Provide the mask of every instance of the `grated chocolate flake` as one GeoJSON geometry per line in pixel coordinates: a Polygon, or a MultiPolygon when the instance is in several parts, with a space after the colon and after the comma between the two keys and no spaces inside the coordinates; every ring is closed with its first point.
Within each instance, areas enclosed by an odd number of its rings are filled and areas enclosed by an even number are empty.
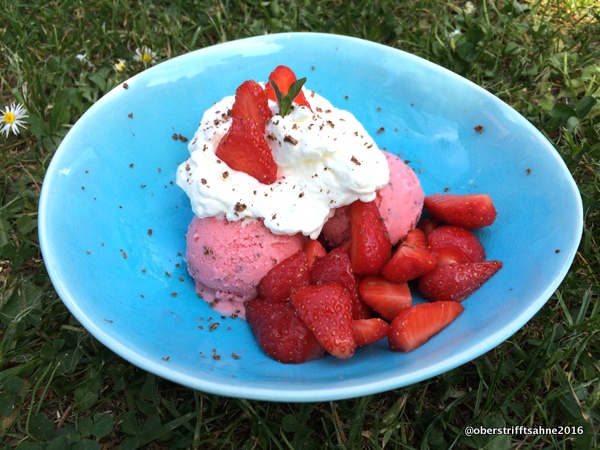
{"type": "Polygon", "coordinates": [[[294,145],[297,145],[299,141],[291,136],[289,135],[285,135],[284,140],[283,138],[284,142],[292,143],[290,144],[294,145]]]}

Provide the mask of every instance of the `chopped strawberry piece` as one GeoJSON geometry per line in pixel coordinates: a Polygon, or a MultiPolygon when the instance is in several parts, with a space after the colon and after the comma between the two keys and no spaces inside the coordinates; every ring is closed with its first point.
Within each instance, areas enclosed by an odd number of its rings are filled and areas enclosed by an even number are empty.
{"type": "Polygon", "coordinates": [[[282,363],[300,363],[325,356],[326,352],[313,334],[299,317],[291,302],[275,302],[268,300],[257,298],[246,302],[246,319],[262,350],[270,357],[282,363]]]}
{"type": "Polygon", "coordinates": [[[334,356],[341,359],[349,359],[354,353],[357,345],[354,333],[352,314],[352,300],[350,295],[344,287],[337,283],[330,282],[317,285],[310,285],[299,289],[291,294],[291,300],[300,318],[308,327],[327,351],[334,356]]]}
{"type": "Polygon", "coordinates": [[[318,284],[326,282],[334,282],[338,283],[348,290],[352,297],[352,317],[355,319],[360,319],[372,317],[372,310],[360,298],[358,292],[358,286],[351,265],[350,259],[347,253],[337,247],[325,256],[320,258],[314,262],[310,272],[311,284],[318,284]]]}
{"type": "Polygon", "coordinates": [[[336,282],[342,285],[350,291],[354,289],[355,285],[355,281],[348,254],[339,249],[334,249],[326,255],[318,259],[314,262],[310,272],[310,279],[312,284],[316,284],[326,282],[336,282]]]}
{"type": "Polygon", "coordinates": [[[348,238],[337,246],[336,248],[338,248],[348,254],[350,254],[351,244],[351,238],[348,238]]]}
{"type": "Polygon", "coordinates": [[[259,84],[252,80],[248,80],[241,84],[236,91],[235,100],[231,110],[231,118],[236,119],[251,120],[260,128],[264,128],[268,119],[272,117],[272,112],[268,105],[267,96],[265,91],[259,84]]]}
{"type": "Polygon", "coordinates": [[[419,222],[418,227],[420,229],[426,234],[424,235],[429,235],[433,230],[439,226],[439,221],[432,219],[428,218],[424,218],[419,222]]]}
{"type": "Polygon", "coordinates": [[[422,345],[456,319],[461,314],[464,309],[461,303],[449,301],[439,302],[417,304],[403,311],[392,321],[388,335],[388,342],[393,351],[409,352],[422,345]]]}
{"type": "Polygon", "coordinates": [[[379,341],[388,335],[390,326],[386,321],[380,318],[370,318],[368,319],[362,319],[354,320],[354,331],[358,348],[359,347],[369,345],[379,341]]]}
{"type": "Polygon", "coordinates": [[[494,205],[491,196],[487,194],[466,194],[462,195],[454,194],[433,194],[425,198],[424,202],[424,206],[427,212],[436,219],[458,226],[468,229],[475,229],[490,225],[495,221],[497,213],[494,205]]]}
{"type": "Polygon", "coordinates": [[[430,250],[437,257],[438,265],[444,265],[452,263],[479,262],[486,259],[484,247],[476,236],[470,231],[463,228],[449,225],[445,225],[437,228],[430,233],[427,238],[430,250]]]}
{"type": "MultiPolygon", "coordinates": [[[[269,79],[275,82],[282,94],[287,94],[290,86],[297,80],[295,73],[288,67],[283,65],[280,65],[274,69],[272,73],[269,75],[269,79]]],[[[311,108],[303,92],[301,90],[300,93],[295,97],[294,102],[301,105],[311,108]]],[[[268,83],[265,88],[266,94],[269,99],[276,102],[277,100],[274,88],[268,83]]]]}
{"type": "Polygon", "coordinates": [[[305,245],[303,249],[307,256],[308,265],[308,269],[310,270],[314,262],[319,258],[326,256],[327,252],[323,245],[317,240],[311,239],[305,245]]]}
{"type": "Polygon", "coordinates": [[[381,274],[387,279],[399,283],[403,283],[414,279],[436,268],[437,258],[429,249],[427,243],[427,238],[425,234],[422,230],[417,228],[409,232],[405,238],[396,249],[388,263],[383,267],[381,274]]]}
{"type": "Polygon", "coordinates": [[[261,280],[257,287],[258,294],[261,298],[273,301],[288,301],[292,290],[309,284],[310,276],[306,253],[301,250],[287,258],[271,269],[267,273],[261,280]]]}
{"type": "Polygon", "coordinates": [[[375,201],[369,202],[363,202],[359,200],[354,202],[350,206],[351,228],[351,237],[350,258],[352,263],[352,267],[355,272],[361,274],[377,274],[388,261],[391,255],[392,246],[386,226],[382,219],[378,208],[375,201]]]}
{"type": "Polygon", "coordinates": [[[271,184],[276,181],[278,168],[265,135],[266,112],[261,112],[266,101],[264,92],[260,86],[251,80],[244,83],[237,89],[232,112],[231,127],[219,143],[215,154],[232,169],[241,171],[255,178],[260,182],[266,184],[271,184]],[[257,85],[260,91],[255,90],[257,85]]]}
{"type": "Polygon", "coordinates": [[[424,298],[434,301],[450,300],[460,302],[465,299],[478,289],[498,271],[502,266],[502,262],[494,260],[471,263],[464,263],[460,264],[454,263],[440,266],[424,275],[419,279],[418,288],[424,298]]]}
{"type": "Polygon", "coordinates": [[[412,305],[412,296],[409,287],[407,283],[397,283],[389,281],[379,276],[368,275],[362,280],[358,288],[361,299],[371,307],[386,320],[391,321],[398,313],[412,305]]]}

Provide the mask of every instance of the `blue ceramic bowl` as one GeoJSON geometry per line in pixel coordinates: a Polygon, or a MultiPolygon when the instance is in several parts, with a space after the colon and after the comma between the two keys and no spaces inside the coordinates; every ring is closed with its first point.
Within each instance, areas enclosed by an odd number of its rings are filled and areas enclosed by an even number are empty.
{"type": "Polygon", "coordinates": [[[254,399],[301,402],[349,398],[399,388],[440,374],[488,352],[519,330],[547,301],[563,279],[572,263],[582,232],[582,203],[575,183],[555,149],[528,121],[493,95],[457,75],[417,57],[389,47],[349,37],[308,33],[268,35],[221,44],[168,60],[128,80],[101,99],[73,126],[54,156],[43,184],[39,214],[39,233],[45,263],[58,294],[77,320],[108,348],[139,367],[180,384],[209,393],[254,399]],[[343,361],[328,357],[300,365],[283,365],[263,355],[244,320],[221,317],[197,296],[185,265],[185,233],[192,214],[186,195],[174,184],[176,168],[188,155],[187,146],[178,136],[192,137],[204,110],[248,79],[264,80],[278,64],[287,64],[300,76],[308,77],[306,86],[356,115],[382,148],[401,155],[418,174],[427,195],[448,189],[453,193],[485,192],[491,194],[499,211],[495,224],[478,232],[490,259],[503,260],[504,268],[464,303],[465,311],[453,324],[420,348],[406,355],[389,351],[386,341],[359,350],[352,359],[343,361]]]}

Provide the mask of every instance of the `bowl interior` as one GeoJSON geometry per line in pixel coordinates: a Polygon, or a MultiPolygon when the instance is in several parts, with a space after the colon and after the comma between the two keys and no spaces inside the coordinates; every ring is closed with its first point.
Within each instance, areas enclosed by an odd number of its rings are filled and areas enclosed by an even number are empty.
{"type": "Polygon", "coordinates": [[[543,306],[564,277],[574,257],[582,229],[581,201],[576,185],[555,149],[529,122],[497,98],[459,76],[409,54],[385,46],[348,37],[307,33],[260,36],[210,47],[166,61],[130,79],[106,95],[77,122],[61,144],[46,174],[40,204],[40,238],[44,259],[57,292],[75,317],[100,341],[133,364],[178,383],[210,393],[277,401],[314,401],[354,397],[404,386],[436,375],[478,357],[515,333],[543,306]],[[186,138],[192,138],[204,110],[249,78],[262,81],[277,64],[286,64],[307,80],[306,87],[318,92],[338,107],[352,111],[382,148],[399,155],[417,172],[426,194],[446,191],[454,193],[487,192],[493,197],[499,214],[496,223],[478,232],[490,259],[500,259],[505,267],[464,303],[465,311],[453,324],[421,348],[409,354],[391,353],[385,341],[358,351],[354,358],[343,362],[330,357],[300,365],[284,365],[271,360],[261,352],[244,321],[220,316],[196,295],[185,265],[185,234],[192,215],[186,195],[175,185],[176,167],[188,157],[186,138]]]}

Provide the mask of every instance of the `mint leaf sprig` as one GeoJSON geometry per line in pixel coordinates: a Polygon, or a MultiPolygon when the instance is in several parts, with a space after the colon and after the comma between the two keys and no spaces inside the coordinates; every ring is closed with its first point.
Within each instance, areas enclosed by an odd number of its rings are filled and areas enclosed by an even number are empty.
{"type": "Polygon", "coordinates": [[[273,80],[269,80],[269,81],[273,88],[276,96],[279,108],[279,114],[283,117],[289,114],[291,110],[292,102],[300,92],[302,88],[306,81],[306,76],[293,82],[290,86],[287,94],[283,94],[280,90],[277,85],[273,80]]]}

